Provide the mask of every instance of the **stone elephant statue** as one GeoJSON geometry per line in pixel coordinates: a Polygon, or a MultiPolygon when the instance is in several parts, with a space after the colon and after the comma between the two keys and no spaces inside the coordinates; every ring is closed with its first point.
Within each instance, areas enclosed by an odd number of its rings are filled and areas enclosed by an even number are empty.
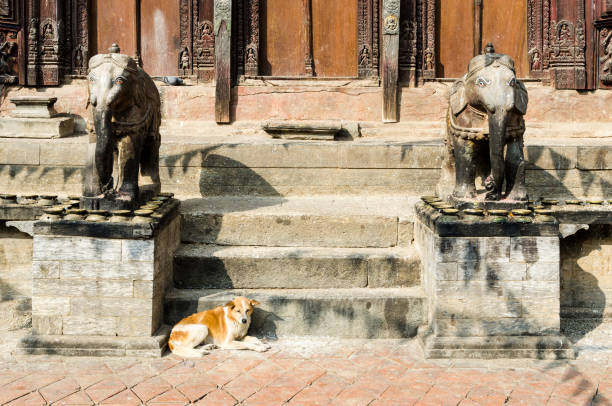
{"type": "Polygon", "coordinates": [[[84,187],[84,196],[111,198],[131,202],[133,207],[138,203],[139,189],[139,174],[153,185],[153,193],[157,194],[160,190],[159,159],[161,113],[160,109],[161,105],[159,93],[153,81],[148,74],[143,71],[131,57],[119,53],[119,49],[114,43],[107,54],[100,54],[92,57],[89,62],[88,89],[89,94],[88,103],[94,128],[89,127],[92,138],[95,130],[95,149],[90,147],[88,166],[89,177],[84,187]],[[113,177],[114,171],[116,176],[116,183],[113,177]]]}
{"type": "Polygon", "coordinates": [[[451,189],[453,197],[470,199],[476,197],[475,179],[478,174],[483,178],[486,191],[485,200],[499,200],[503,197],[508,200],[524,201],[528,198],[525,183],[525,164],[523,149],[523,135],[525,130],[524,115],[527,111],[528,93],[523,83],[516,78],[513,59],[506,55],[496,53],[490,43],[486,48],[484,54],[475,57],[470,61],[467,74],[455,82],[450,92],[447,120],[447,151],[441,184],[451,189]],[[501,193],[505,181],[505,194],[501,193]]]}

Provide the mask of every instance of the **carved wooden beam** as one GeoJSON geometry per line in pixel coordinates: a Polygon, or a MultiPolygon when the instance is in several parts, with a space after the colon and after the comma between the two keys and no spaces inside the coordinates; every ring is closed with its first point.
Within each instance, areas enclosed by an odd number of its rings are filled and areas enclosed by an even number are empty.
{"type": "Polygon", "coordinates": [[[473,39],[474,43],[473,51],[473,55],[476,56],[481,54],[482,32],[482,9],[483,5],[482,0],[474,0],[474,14],[473,39]]]}
{"type": "Polygon", "coordinates": [[[399,121],[398,90],[399,54],[400,3],[400,0],[383,0],[383,36],[382,65],[383,87],[383,122],[395,122],[399,121]]]}
{"type": "Polygon", "coordinates": [[[214,7],[215,58],[216,72],[215,71],[216,85],[216,90],[215,117],[217,123],[230,123],[231,93],[231,43],[232,21],[232,0],[215,0],[214,7]]]}
{"type": "Polygon", "coordinates": [[[310,76],[314,76],[313,44],[312,27],[312,0],[303,0],[304,19],[303,17],[304,30],[306,37],[305,67],[306,74],[310,76]]]}

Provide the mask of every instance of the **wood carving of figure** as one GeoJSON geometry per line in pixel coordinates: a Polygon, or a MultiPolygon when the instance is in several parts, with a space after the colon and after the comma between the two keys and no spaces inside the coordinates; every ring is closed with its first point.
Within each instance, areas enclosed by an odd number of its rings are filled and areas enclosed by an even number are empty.
{"type": "Polygon", "coordinates": [[[9,0],[0,0],[0,16],[8,16],[10,11],[9,4],[9,0]]]}
{"type": "Polygon", "coordinates": [[[540,70],[541,68],[541,59],[538,51],[537,50],[533,53],[532,60],[532,70],[540,70]]]}
{"type": "Polygon", "coordinates": [[[606,37],[603,42],[604,48],[604,55],[600,59],[600,63],[603,64],[602,68],[603,72],[607,72],[612,75],[612,32],[612,30],[606,37]]]}
{"type": "Polygon", "coordinates": [[[44,25],[43,30],[43,37],[46,39],[53,39],[54,35],[53,31],[53,27],[51,23],[48,23],[44,25]]]}
{"type": "Polygon", "coordinates": [[[368,65],[370,61],[370,55],[369,50],[367,46],[364,46],[360,54],[360,65],[368,65]]]}
{"type": "Polygon", "coordinates": [[[432,70],[434,69],[433,64],[433,56],[432,54],[428,52],[425,56],[425,64],[426,70],[432,70]]]}
{"type": "Polygon", "coordinates": [[[257,61],[255,53],[255,50],[252,48],[248,48],[247,53],[247,62],[254,63],[258,62],[257,61]]]}
{"type": "Polygon", "coordinates": [[[12,74],[12,69],[10,61],[10,57],[17,45],[13,42],[5,41],[0,47],[0,75],[8,75],[12,74]]]}
{"type": "Polygon", "coordinates": [[[189,69],[190,62],[189,51],[187,47],[184,47],[180,55],[180,69],[185,70],[189,69]]]}
{"type": "Polygon", "coordinates": [[[559,35],[559,40],[561,43],[565,43],[570,41],[571,34],[570,31],[569,27],[567,24],[563,24],[561,27],[559,35]]]}
{"type": "Polygon", "coordinates": [[[75,67],[78,68],[82,68],[83,66],[83,55],[81,47],[76,50],[75,59],[75,67]]]}

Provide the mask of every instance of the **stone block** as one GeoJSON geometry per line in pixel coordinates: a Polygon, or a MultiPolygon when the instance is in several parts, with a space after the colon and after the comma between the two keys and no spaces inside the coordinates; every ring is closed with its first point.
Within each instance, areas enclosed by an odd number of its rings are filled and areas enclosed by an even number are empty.
{"type": "Polygon", "coordinates": [[[74,143],[55,142],[53,143],[46,142],[40,144],[40,165],[59,166],[85,166],[88,153],[88,144],[84,142],[74,143]]]}
{"type": "Polygon", "coordinates": [[[558,334],[554,327],[550,328],[544,327],[535,320],[524,318],[494,318],[490,319],[442,319],[436,320],[435,327],[435,334],[441,337],[478,337],[540,335],[558,334]]]}
{"type": "Polygon", "coordinates": [[[523,291],[522,296],[525,298],[552,298],[559,299],[560,295],[560,285],[559,281],[545,281],[537,280],[535,281],[532,280],[523,282],[523,291]]]}
{"type": "Polygon", "coordinates": [[[118,317],[116,321],[116,326],[117,335],[121,337],[146,337],[150,336],[155,332],[156,328],[153,324],[152,317],[118,317]]]}
{"type": "Polygon", "coordinates": [[[57,101],[57,97],[39,96],[18,96],[10,98],[10,102],[17,107],[11,112],[11,116],[17,118],[51,118],[56,117],[58,113],[55,110],[54,105],[57,101]]]}
{"type": "Polygon", "coordinates": [[[137,298],[153,298],[154,294],[153,285],[153,281],[134,281],[133,290],[133,296],[137,298]]]}
{"type": "Polygon", "coordinates": [[[490,283],[494,283],[498,281],[523,281],[526,277],[526,267],[524,263],[505,263],[483,261],[481,262],[462,262],[458,263],[458,280],[471,281],[489,281],[490,283]]]}
{"type": "Polygon", "coordinates": [[[513,237],[511,240],[511,247],[510,258],[512,262],[522,262],[526,263],[543,262],[558,262],[560,253],[559,248],[559,237],[513,237]]]}
{"type": "Polygon", "coordinates": [[[435,265],[435,270],[436,280],[450,281],[454,281],[458,280],[458,264],[454,262],[448,263],[440,263],[435,265]]]}
{"type": "Polygon", "coordinates": [[[397,245],[401,247],[409,246],[413,244],[414,238],[414,220],[411,216],[411,218],[399,218],[398,228],[397,245]]]}
{"type": "Polygon", "coordinates": [[[119,263],[113,262],[91,261],[81,261],[77,262],[71,261],[62,262],[61,273],[61,279],[98,279],[105,280],[109,279],[116,280],[129,280],[152,281],[154,276],[154,264],[147,262],[125,262],[119,263]]]}
{"type": "Polygon", "coordinates": [[[528,163],[528,168],[533,169],[562,170],[574,169],[576,167],[578,151],[578,147],[574,146],[560,146],[538,145],[529,145],[525,147],[526,159],[528,163]]]}
{"type": "Polygon", "coordinates": [[[60,279],[60,261],[33,261],[33,265],[32,276],[35,279],[60,279]]]}
{"type": "Polygon", "coordinates": [[[501,263],[509,262],[510,256],[510,237],[488,237],[483,239],[485,247],[484,252],[484,258],[488,263],[497,262],[503,262],[501,263]]]}
{"type": "Polygon", "coordinates": [[[367,261],[368,275],[367,287],[371,288],[380,288],[407,287],[419,285],[422,267],[421,262],[416,253],[411,252],[406,255],[389,256],[379,255],[370,256],[367,261]]]}
{"type": "Polygon", "coordinates": [[[43,261],[89,261],[93,259],[112,262],[119,262],[121,259],[121,241],[95,238],[73,237],[45,236],[36,235],[34,238],[33,259],[43,261]]]}
{"type": "Polygon", "coordinates": [[[103,317],[152,317],[152,303],[150,299],[138,298],[90,298],[76,297],[71,299],[71,305],[70,314],[74,316],[80,316],[88,318],[103,317]]]}
{"type": "Polygon", "coordinates": [[[32,309],[33,313],[39,316],[62,316],[70,314],[70,298],[66,297],[46,296],[34,296],[32,299],[32,309]]]}
{"type": "Polygon", "coordinates": [[[74,133],[74,121],[72,117],[36,118],[14,118],[4,117],[0,119],[0,131],[1,137],[8,138],[58,138],[70,136],[74,133]]]}
{"type": "Polygon", "coordinates": [[[582,170],[608,170],[612,169],[612,147],[608,146],[582,146],[578,148],[578,163],[577,167],[582,170]]]}
{"type": "Polygon", "coordinates": [[[435,262],[467,262],[478,261],[485,256],[484,255],[485,239],[479,238],[438,238],[435,239],[435,262]]]}
{"type": "Polygon", "coordinates": [[[13,142],[4,141],[0,143],[0,165],[39,165],[40,161],[40,145],[33,143],[19,142],[11,141],[13,142]]]}
{"type": "Polygon", "coordinates": [[[527,265],[527,280],[538,281],[558,281],[560,278],[560,266],[559,262],[537,262],[535,263],[531,263],[527,265]]]}
{"type": "Polygon", "coordinates": [[[72,316],[63,318],[63,335],[98,336],[116,336],[116,319],[113,317],[75,317],[72,316]]]}
{"type": "Polygon", "coordinates": [[[32,315],[32,333],[36,335],[61,335],[63,331],[63,320],[62,316],[54,316],[32,315]]]}
{"type": "Polygon", "coordinates": [[[376,145],[346,143],[340,146],[340,164],[342,168],[408,168],[437,169],[441,167],[444,150],[443,146],[439,145],[396,145],[374,144],[376,145]]]}
{"type": "Polygon", "coordinates": [[[127,262],[132,261],[153,262],[154,258],[154,253],[155,245],[152,240],[121,240],[122,248],[122,261],[127,262]]]}
{"type": "Polygon", "coordinates": [[[37,279],[33,281],[33,296],[51,296],[74,297],[87,297],[91,298],[98,297],[129,298],[133,296],[133,286],[132,281],[124,280],[77,280],[69,279],[65,280],[61,279],[37,279]]]}

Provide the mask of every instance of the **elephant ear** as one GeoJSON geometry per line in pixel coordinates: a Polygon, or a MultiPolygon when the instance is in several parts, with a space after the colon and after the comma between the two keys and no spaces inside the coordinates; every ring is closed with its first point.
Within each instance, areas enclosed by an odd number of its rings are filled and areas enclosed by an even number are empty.
{"type": "Polygon", "coordinates": [[[466,108],[467,104],[465,93],[465,86],[463,80],[457,80],[453,85],[451,89],[449,98],[450,106],[452,112],[455,116],[462,112],[466,108]]]}
{"type": "Polygon", "coordinates": [[[522,81],[516,80],[515,99],[515,107],[522,115],[526,114],[527,110],[528,102],[528,94],[527,90],[525,86],[522,81]]]}

